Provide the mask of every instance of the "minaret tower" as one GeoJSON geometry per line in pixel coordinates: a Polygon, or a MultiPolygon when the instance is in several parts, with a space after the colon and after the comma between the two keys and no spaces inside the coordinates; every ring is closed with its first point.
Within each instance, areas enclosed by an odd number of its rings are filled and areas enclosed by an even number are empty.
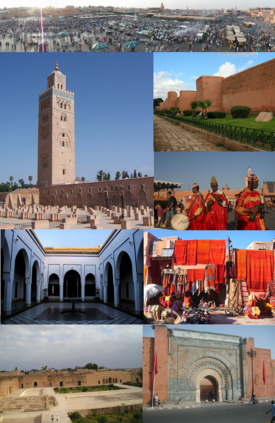
{"type": "Polygon", "coordinates": [[[56,184],[71,183],[75,182],[75,141],[74,118],[74,93],[66,90],[66,76],[59,71],[57,62],[54,71],[47,77],[47,90],[39,95],[39,110],[38,133],[38,186],[48,186],[56,184]]]}
{"type": "Polygon", "coordinates": [[[252,175],[252,170],[250,166],[249,166],[247,174],[247,176],[245,176],[245,187],[249,186],[248,185],[248,177],[252,175]]]}

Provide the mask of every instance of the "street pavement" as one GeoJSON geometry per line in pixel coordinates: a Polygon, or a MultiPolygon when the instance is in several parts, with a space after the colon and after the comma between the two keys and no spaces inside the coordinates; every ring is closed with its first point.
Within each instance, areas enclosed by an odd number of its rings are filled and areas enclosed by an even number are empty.
{"type": "Polygon", "coordinates": [[[271,413],[267,414],[266,413],[271,407],[271,403],[260,403],[255,405],[245,404],[209,403],[208,404],[202,403],[199,407],[179,410],[145,410],[143,416],[143,423],[165,423],[169,422],[178,423],[227,423],[269,423],[271,419],[271,413]]]}
{"type": "Polygon", "coordinates": [[[154,151],[229,151],[225,148],[216,146],[216,144],[208,140],[204,137],[194,131],[187,130],[180,126],[175,125],[178,122],[172,123],[154,114],[154,151]]]}

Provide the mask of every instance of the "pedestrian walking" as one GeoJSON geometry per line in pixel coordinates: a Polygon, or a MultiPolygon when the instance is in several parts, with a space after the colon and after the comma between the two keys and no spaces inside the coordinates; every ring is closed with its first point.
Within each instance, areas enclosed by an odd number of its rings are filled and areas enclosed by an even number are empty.
{"type": "Polygon", "coordinates": [[[59,417],[60,416],[56,415],[56,419],[57,423],[59,421],[59,417]]]}
{"type": "Polygon", "coordinates": [[[51,415],[51,421],[54,421],[54,415],[51,415]]]}

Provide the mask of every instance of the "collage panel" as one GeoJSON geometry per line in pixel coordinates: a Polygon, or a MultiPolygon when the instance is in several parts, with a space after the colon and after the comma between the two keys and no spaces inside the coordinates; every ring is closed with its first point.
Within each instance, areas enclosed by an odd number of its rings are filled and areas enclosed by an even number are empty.
{"type": "Polygon", "coordinates": [[[76,2],[70,5],[61,0],[51,4],[17,1],[0,7],[0,53],[0,70],[0,152],[1,311],[0,328],[0,420],[6,423],[47,423],[53,421],[65,423],[144,423],[160,420],[224,423],[239,422],[260,423],[275,422],[275,268],[275,189],[274,166],[275,132],[274,73],[275,9],[269,0],[265,5],[224,3],[219,6],[205,2],[183,5],[177,3],[103,3],[99,6],[76,2]]]}

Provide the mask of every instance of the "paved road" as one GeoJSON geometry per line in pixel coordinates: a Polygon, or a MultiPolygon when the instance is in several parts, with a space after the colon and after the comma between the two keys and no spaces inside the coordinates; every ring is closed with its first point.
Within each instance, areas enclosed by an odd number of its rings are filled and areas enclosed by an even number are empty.
{"type": "Polygon", "coordinates": [[[144,412],[143,417],[143,423],[167,423],[167,421],[175,423],[191,422],[194,423],[234,423],[232,422],[241,423],[269,423],[271,419],[271,412],[267,416],[266,413],[271,407],[270,403],[258,404],[254,406],[247,404],[233,404],[217,403],[213,404],[209,403],[210,404],[202,404],[200,407],[196,408],[177,410],[159,410],[155,411],[149,410],[144,412]]]}
{"type": "Polygon", "coordinates": [[[217,147],[216,144],[209,141],[199,134],[196,134],[195,131],[191,131],[187,130],[168,121],[158,116],[154,115],[154,151],[229,151],[225,148],[221,147],[217,147]]]}

